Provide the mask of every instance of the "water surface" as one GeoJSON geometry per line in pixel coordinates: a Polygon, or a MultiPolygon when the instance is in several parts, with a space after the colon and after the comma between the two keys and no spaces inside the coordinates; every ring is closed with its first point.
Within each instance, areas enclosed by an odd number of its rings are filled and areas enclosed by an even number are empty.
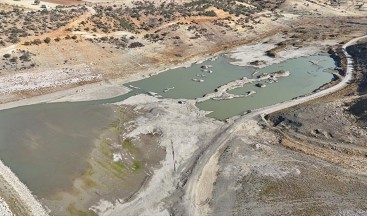
{"type": "Polygon", "coordinates": [[[332,80],[333,76],[329,71],[335,67],[335,61],[328,56],[320,55],[315,56],[301,57],[296,59],[292,59],[276,64],[270,66],[260,70],[259,73],[270,73],[276,71],[283,70],[290,71],[290,76],[286,77],[280,78],[278,83],[272,83],[260,82],[267,86],[264,88],[259,88],[254,85],[257,83],[250,83],[241,88],[238,88],[228,92],[230,93],[240,95],[252,90],[256,91],[256,94],[243,98],[236,98],[228,100],[210,100],[197,104],[197,108],[213,112],[207,116],[222,120],[242,113],[248,110],[252,110],[272,105],[292,99],[309,93],[332,80]],[[313,62],[319,62],[316,66],[313,62]]]}
{"type": "Polygon", "coordinates": [[[132,85],[138,87],[147,92],[154,92],[165,98],[176,98],[193,99],[201,97],[206,94],[212,92],[218,87],[231,81],[239,79],[243,77],[254,78],[263,73],[270,73],[282,70],[290,71],[290,76],[279,78],[279,83],[271,83],[261,82],[268,86],[265,88],[259,88],[255,86],[256,83],[247,84],[242,88],[238,88],[228,92],[231,93],[241,95],[253,90],[258,93],[245,98],[237,98],[229,100],[210,100],[197,104],[197,108],[208,111],[214,111],[207,116],[222,120],[240,114],[246,111],[268,106],[307,94],[332,80],[333,76],[329,71],[335,67],[335,61],[327,55],[315,55],[313,56],[303,57],[292,59],[260,69],[254,75],[255,68],[249,67],[241,67],[230,64],[229,60],[221,56],[213,62],[207,61],[200,64],[196,64],[189,68],[181,68],[175,69],[138,81],[126,84],[126,86],[132,85]],[[204,65],[211,65],[214,66],[208,70],[213,70],[213,73],[202,72],[200,67],[204,65]],[[164,93],[164,89],[173,87],[175,88],[164,93]],[[202,79],[204,82],[196,82],[192,79],[202,79]],[[206,77],[200,77],[203,73],[206,77]]]}
{"type": "Polygon", "coordinates": [[[194,64],[188,68],[179,68],[170,70],[151,77],[149,78],[125,84],[126,87],[132,85],[140,88],[148,92],[154,92],[164,97],[164,98],[185,99],[194,99],[198,97],[201,97],[206,94],[214,91],[214,89],[231,81],[239,79],[245,76],[250,76],[256,69],[249,67],[242,67],[233,65],[229,63],[228,59],[220,56],[215,61],[206,61],[200,64],[194,64]],[[207,72],[200,68],[206,65],[210,65],[213,67],[206,69],[207,72]],[[164,89],[173,87],[175,88],[164,93],[164,89]],[[203,80],[203,82],[192,81],[193,79],[203,80]],[[212,73],[208,72],[212,70],[212,73]]]}
{"type": "Polygon", "coordinates": [[[58,103],[56,104],[43,104],[27,106],[6,110],[0,111],[0,158],[19,178],[24,183],[38,196],[47,196],[57,191],[70,189],[73,179],[83,173],[87,167],[87,159],[95,142],[102,130],[108,126],[112,119],[113,115],[112,109],[107,106],[97,105],[85,105],[82,103],[58,103]]]}

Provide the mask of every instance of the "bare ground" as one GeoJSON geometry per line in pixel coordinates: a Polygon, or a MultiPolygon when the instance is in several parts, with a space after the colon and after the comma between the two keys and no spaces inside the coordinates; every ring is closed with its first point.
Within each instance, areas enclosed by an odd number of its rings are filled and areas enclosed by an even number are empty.
{"type": "Polygon", "coordinates": [[[344,168],[316,157],[293,151],[283,147],[279,136],[266,129],[261,129],[252,137],[247,130],[240,130],[229,143],[228,147],[223,150],[219,162],[218,177],[214,185],[213,199],[207,200],[211,207],[210,215],[318,215],[342,215],[348,212],[365,212],[366,201],[364,194],[367,188],[365,182],[366,175],[357,174],[352,170],[344,168]]]}

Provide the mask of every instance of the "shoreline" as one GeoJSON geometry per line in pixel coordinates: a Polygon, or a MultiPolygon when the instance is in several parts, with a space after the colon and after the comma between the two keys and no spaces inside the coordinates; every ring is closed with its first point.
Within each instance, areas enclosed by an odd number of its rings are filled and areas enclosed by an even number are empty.
{"type": "MultiPolygon", "coordinates": [[[[84,96],[79,97],[75,91],[80,90],[84,90],[93,91],[99,85],[104,82],[112,83],[114,85],[122,86],[122,84],[143,79],[156,74],[180,67],[187,67],[198,62],[204,61],[215,56],[225,53],[228,53],[236,48],[250,44],[256,43],[257,40],[262,40],[265,38],[270,38],[277,34],[286,28],[280,24],[280,28],[276,28],[267,29],[267,31],[262,31],[256,35],[250,34],[251,36],[247,39],[243,39],[235,40],[225,44],[218,44],[218,46],[204,52],[203,51],[199,51],[175,62],[170,61],[163,63],[159,63],[151,65],[151,68],[147,68],[134,70],[134,73],[122,78],[114,78],[106,80],[98,81],[91,84],[85,84],[77,87],[69,86],[59,87],[59,89],[54,92],[49,93],[35,92],[34,96],[29,97],[25,96],[20,96],[24,98],[17,97],[15,91],[15,94],[4,95],[4,100],[7,100],[7,96],[9,97],[16,96],[7,102],[0,104],[0,110],[1,110],[40,103],[78,101],[95,100],[111,98],[122,94],[106,94],[102,96],[95,96],[92,98],[84,98],[84,96]],[[80,98],[75,101],[75,97],[80,98]]],[[[296,20],[290,19],[292,22],[296,20]]]]}
{"type": "MultiPolygon", "coordinates": [[[[311,55],[320,52],[324,52],[325,45],[318,47],[315,45],[307,46],[298,50],[296,55],[288,55],[270,59],[265,65],[257,66],[251,65],[251,60],[258,58],[262,58],[266,56],[266,53],[257,53],[249,57],[243,52],[241,56],[241,50],[251,49],[258,44],[256,43],[249,43],[236,46],[231,48],[208,54],[196,56],[186,61],[178,63],[160,64],[153,68],[146,70],[142,70],[123,78],[118,78],[109,80],[105,80],[89,84],[58,90],[54,92],[8,102],[0,104],[0,111],[2,110],[31,105],[42,103],[73,102],[78,102],[98,100],[107,99],[123,95],[131,91],[131,89],[124,86],[124,84],[148,78],[155,75],[174,69],[184,67],[189,67],[194,64],[200,63],[223,54],[228,58],[235,60],[230,62],[231,64],[241,66],[249,66],[257,68],[261,68],[264,66],[278,63],[289,59],[311,55]],[[237,54],[237,57],[240,57],[240,63],[236,62],[237,58],[232,58],[232,54],[237,54]]],[[[277,35],[264,38],[267,39],[273,39],[273,37],[277,37],[277,35]]]]}
{"type": "Polygon", "coordinates": [[[56,91],[51,93],[43,94],[22,99],[8,102],[0,104],[0,111],[13,108],[43,103],[72,102],[78,102],[98,100],[107,99],[123,95],[131,91],[131,89],[122,85],[127,83],[143,79],[153,76],[166,71],[182,67],[188,67],[201,61],[205,61],[211,58],[221,54],[227,50],[223,50],[210,54],[204,55],[200,55],[192,58],[187,61],[179,63],[160,65],[154,68],[147,70],[141,70],[133,74],[123,78],[111,79],[111,80],[95,82],[96,83],[87,84],[75,87],[68,88],[56,91]],[[89,96],[96,92],[100,93],[101,90],[105,90],[110,87],[112,89],[104,94],[100,95],[89,96]]]}

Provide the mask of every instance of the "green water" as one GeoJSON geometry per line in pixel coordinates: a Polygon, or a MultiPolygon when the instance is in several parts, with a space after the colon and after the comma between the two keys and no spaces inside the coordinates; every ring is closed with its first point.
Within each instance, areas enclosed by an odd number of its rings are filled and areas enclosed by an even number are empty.
{"type": "MultiPolygon", "coordinates": [[[[255,86],[256,83],[247,84],[242,88],[235,89],[228,92],[234,94],[241,95],[253,90],[258,93],[245,98],[237,98],[229,100],[210,100],[197,104],[197,108],[208,111],[214,111],[207,116],[222,120],[240,114],[246,111],[271,105],[291,99],[309,93],[332,80],[333,75],[327,71],[335,67],[335,63],[333,59],[325,55],[313,55],[315,56],[301,57],[296,59],[292,59],[260,69],[255,76],[265,73],[270,73],[282,70],[290,71],[290,76],[286,77],[280,78],[278,83],[263,83],[268,86],[265,88],[259,88],[255,86]],[[309,61],[318,62],[317,66],[309,61]]],[[[213,62],[209,61],[194,65],[189,68],[180,68],[159,74],[146,79],[126,84],[126,86],[132,85],[138,87],[147,92],[154,92],[165,98],[176,98],[195,99],[213,91],[218,87],[231,81],[239,79],[245,76],[251,79],[255,69],[251,67],[245,67],[235,66],[229,63],[229,60],[223,57],[220,57],[213,62]],[[210,68],[213,72],[212,74],[201,72],[200,67],[209,64],[214,67],[210,68]],[[198,79],[204,79],[204,82],[195,82],[191,79],[196,78],[196,74],[205,74],[206,76],[198,79]],[[176,87],[166,93],[163,89],[174,87],[176,87]]]]}
{"type": "MultiPolygon", "coordinates": [[[[132,85],[142,88],[123,95],[109,99],[85,102],[45,104],[40,104],[21,107],[0,111],[0,159],[37,195],[41,197],[49,196],[56,192],[70,189],[74,179],[84,172],[87,167],[87,160],[96,140],[104,128],[108,127],[113,118],[112,108],[104,104],[118,102],[134,95],[146,92],[155,92],[165,98],[195,99],[213,91],[219,86],[243,77],[250,77],[256,69],[249,67],[242,67],[231,65],[225,57],[219,57],[214,61],[207,61],[201,64],[195,64],[188,68],[177,68],[143,80],[126,84],[126,86],[132,85]],[[213,73],[203,72],[200,67],[211,64],[213,73]],[[176,87],[166,93],[163,89],[176,87]],[[203,79],[203,82],[196,82],[191,79],[203,79]]],[[[214,111],[208,116],[223,119],[242,113],[247,110],[270,105],[308,93],[331,80],[333,75],[324,71],[335,66],[333,60],[327,56],[310,56],[286,61],[282,63],[265,68],[260,72],[272,72],[282,69],[291,71],[291,76],[279,79],[279,83],[267,84],[266,88],[257,88],[252,84],[230,91],[234,94],[241,94],[250,90],[258,91],[253,96],[222,101],[210,100],[196,105],[202,110],[214,111]],[[320,60],[321,66],[312,65],[309,60],[320,60]]]]}

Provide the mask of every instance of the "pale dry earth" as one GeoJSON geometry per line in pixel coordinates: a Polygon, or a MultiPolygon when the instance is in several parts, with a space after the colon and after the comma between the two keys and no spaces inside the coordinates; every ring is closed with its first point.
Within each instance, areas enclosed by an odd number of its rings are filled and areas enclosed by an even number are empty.
{"type": "Polygon", "coordinates": [[[180,182],[179,178],[190,158],[209,144],[205,141],[212,139],[221,129],[223,123],[212,119],[206,118],[203,112],[198,110],[193,104],[193,102],[188,102],[183,105],[179,104],[174,100],[161,100],[150,96],[142,95],[138,95],[130,98],[118,104],[121,105],[134,105],[138,109],[142,109],[146,110],[153,109],[158,109],[162,111],[149,118],[142,118],[137,120],[137,128],[128,135],[134,137],[143,134],[150,133],[156,129],[162,133],[160,141],[160,145],[166,149],[166,158],[161,162],[162,167],[156,170],[150,181],[138,195],[131,201],[124,203],[117,202],[112,204],[102,200],[95,206],[91,208],[102,215],[119,215],[122,211],[126,215],[164,215],[168,214],[162,201],[173,193],[180,182]]]}

